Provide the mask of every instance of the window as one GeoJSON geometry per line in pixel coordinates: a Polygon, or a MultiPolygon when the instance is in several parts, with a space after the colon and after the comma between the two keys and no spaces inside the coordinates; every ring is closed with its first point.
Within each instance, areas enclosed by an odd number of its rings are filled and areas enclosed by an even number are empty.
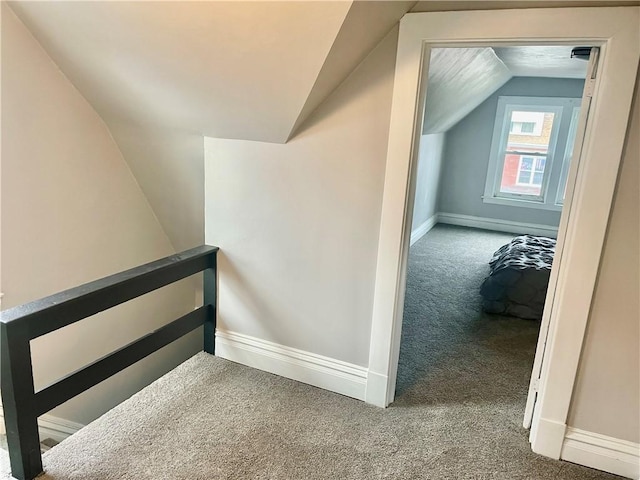
{"type": "Polygon", "coordinates": [[[565,98],[519,97],[499,97],[486,184],[483,202],[557,210],[561,209],[565,193],[570,161],[576,134],[581,99],[565,98]]]}
{"type": "Polygon", "coordinates": [[[535,136],[539,136],[542,135],[544,122],[544,114],[540,112],[520,111],[513,111],[510,119],[511,121],[510,134],[527,134],[535,136]]]}
{"type": "Polygon", "coordinates": [[[516,185],[520,186],[533,187],[533,191],[530,193],[538,194],[542,186],[542,182],[544,174],[545,163],[546,159],[543,157],[537,157],[519,156],[519,162],[516,185]]]}
{"type": "Polygon", "coordinates": [[[521,122],[523,123],[519,123],[520,127],[520,133],[533,133],[536,125],[536,123],[532,122],[521,122]]]}

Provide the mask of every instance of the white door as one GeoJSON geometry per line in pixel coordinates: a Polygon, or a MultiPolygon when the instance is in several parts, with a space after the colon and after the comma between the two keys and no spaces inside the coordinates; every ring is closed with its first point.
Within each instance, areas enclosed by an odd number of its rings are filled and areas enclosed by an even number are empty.
{"type": "Polygon", "coordinates": [[[565,199],[558,232],[558,238],[545,304],[530,383],[523,424],[526,429],[531,427],[535,407],[550,325],[551,312],[558,279],[559,266],[561,261],[565,237],[571,206],[575,181],[583,146],[596,76],[599,57],[599,48],[593,47],[590,52],[588,67],[580,110],[580,116],[576,133],[570,169],[568,175],[565,199]]]}

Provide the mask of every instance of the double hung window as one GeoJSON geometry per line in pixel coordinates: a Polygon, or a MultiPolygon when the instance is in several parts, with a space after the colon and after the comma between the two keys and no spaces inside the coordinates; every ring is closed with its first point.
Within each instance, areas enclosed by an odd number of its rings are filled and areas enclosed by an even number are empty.
{"type": "Polygon", "coordinates": [[[484,202],[543,209],[560,210],[564,199],[568,174],[576,134],[581,98],[513,97],[501,96],[499,100],[494,128],[490,158],[485,188],[484,202]]]}

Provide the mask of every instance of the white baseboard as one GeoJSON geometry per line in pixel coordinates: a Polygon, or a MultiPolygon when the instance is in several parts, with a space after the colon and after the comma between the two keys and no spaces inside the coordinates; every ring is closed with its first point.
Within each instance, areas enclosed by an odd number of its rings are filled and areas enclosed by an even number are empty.
{"type": "Polygon", "coordinates": [[[381,374],[369,371],[367,377],[366,391],[365,398],[366,403],[383,408],[387,407],[387,391],[388,377],[381,374]]]}
{"type": "Polygon", "coordinates": [[[531,448],[536,453],[556,460],[560,459],[561,451],[567,428],[566,424],[553,420],[541,418],[536,421],[535,416],[530,436],[531,448]]]}
{"type": "Polygon", "coordinates": [[[574,428],[568,426],[562,448],[561,459],[636,480],[640,478],[640,444],[617,439],[603,435],[574,428]]]}
{"type": "Polygon", "coordinates": [[[547,225],[518,222],[489,218],[441,212],[437,214],[437,222],[447,224],[471,227],[482,229],[509,233],[538,235],[556,238],[558,229],[547,225]]]}
{"type": "Polygon", "coordinates": [[[435,226],[438,221],[438,214],[436,213],[415,229],[411,233],[410,241],[410,245],[413,245],[420,239],[425,235],[435,226]]]}
{"type": "MultiPolygon", "coordinates": [[[[47,414],[38,417],[38,422],[40,438],[42,440],[50,438],[58,442],[60,442],[72,435],[82,428],[84,425],[64,419],[47,414]]],[[[0,404],[0,433],[5,435],[4,413],[0,404]]]]}
{"type": "Polygon", "coordinates": [[[83,425],[75,422],[49,415],[42,415],[38,421],[40,434],[42,439],[50,438],[59,442],[74,434],[83,427],[83,425]]]}
{"type": "Polygon", "coordinates": [[[215,353],[219,357],[268,372],[361,400],[365,400],[367,381],[367,368],[278,344],[242,334],[226,331],[216,330],[215,353]]]}

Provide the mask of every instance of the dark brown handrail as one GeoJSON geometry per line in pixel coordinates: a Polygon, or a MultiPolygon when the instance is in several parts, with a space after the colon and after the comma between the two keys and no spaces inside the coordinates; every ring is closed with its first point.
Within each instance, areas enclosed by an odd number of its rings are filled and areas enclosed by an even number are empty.
{"type": "Polygon", "coordinates": [[[198,327],[204,324],[204,351],[213,354],[216,317],[217,275],[217,247],[203,245],[129,270],[82,285],[30,303],[0,312],[1,389],[12,475],[19,480],[30,480],[43,472],[38,433],[37,417],[97,384],[198,327]],[[204,305],[199,308],[36,392],[34,388],[30,346],[30,340],[51,332],[201,271],[204,271],[204,305]]]}

